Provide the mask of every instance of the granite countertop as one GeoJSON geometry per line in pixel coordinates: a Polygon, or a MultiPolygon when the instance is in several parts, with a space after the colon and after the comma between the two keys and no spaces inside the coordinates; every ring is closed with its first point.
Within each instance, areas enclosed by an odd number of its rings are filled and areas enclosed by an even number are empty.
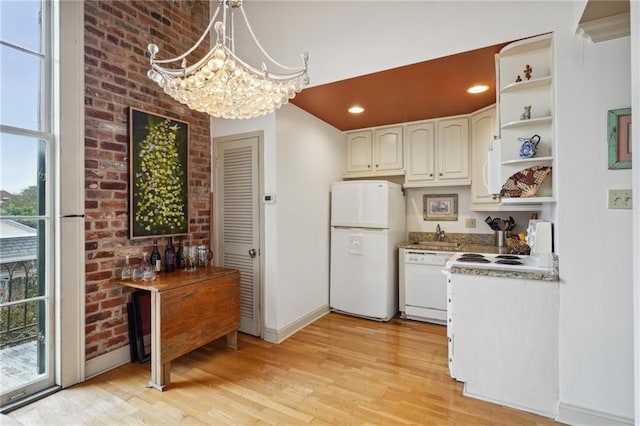
{"type": "MultiPolygon", "coordinates": [[[[498,247],[493,243],[494,234],[456,234],[452,233],[445,236],[445,241],[458,243],[457,246],[443,246],[431,243],[435,241],[435,234],[426,232],[409,232],[408,236],[409,240],[398,245],[398,248],[435,251],[456,253],[461,252],[495,254],[511,254],[511,248],[506,246],[498,247]]],[[[513,278],[546,281],[559,281],[559,263],[558,256],[554,254],[552,267],[549,272],[541,271],[532,272],[528,271],[512,271],[482,268],[475,268],[471,265],[467,266],[454,266],[449,270],[454,273],[513,278]]]]}
{"type": "Polygon", "coordinates": [[[548,272],[542,271],[514,271],[491,269],[486,269],[470,266],[454,266],[450,268],[450,272],[454,274],[462,274],[484,276],[533,280],[542,281],[559,281],[559,260],[557,255],[553,254],[553,263],[552,267],[548,272]]]}
{"type": "Polygon", "coordinates": [[[435,244],[429,244],[436,241],[435,233],[431,232],[408,232],[408,241],[399,244],[397,248],[406,248],[420,250],[425,250],[449,252],[466,252],[496,254],[507,254],[511,251],[509,247],[497,247],[494,243],[494,234],[474,234],[454,233],[446,234],[444,240],[450,243],[458,243],[456,247],[448,246],[443,246],[435,244]]]}

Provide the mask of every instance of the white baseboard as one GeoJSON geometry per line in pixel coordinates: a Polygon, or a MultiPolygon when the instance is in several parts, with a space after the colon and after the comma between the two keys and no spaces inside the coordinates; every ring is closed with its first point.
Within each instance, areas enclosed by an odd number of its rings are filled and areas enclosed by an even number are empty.
{"type": "Polygon", "coordinates": [[[555,414],[553,410],[555,408],[549,407],[550,411],[546,411],[541,409],[536,409],[529,407],[485,396],[476,394],[467,390],[467,383],[465,383],[462,394],[466,397],[477,399],[499,405],[516,409],[522,411],[528,412],[549,418],[554,418],[555,414]]]}
{"type": "Polygon", "coordinates": [[[623,417],[586,408],[564,403],[560,403],[558,416],[556,420],[562,423],[571,425],[598,426],[612,426],[633,425],[634,422],[633,418],[623,417]]]}
{"type": "Polygon", "coordinates": [[[322,306],[315,310],[307,314],[283,328],[279,330],[269,328],[265,328],[263,338],[267,342],[279,344],[298,331],[322,317],[330,312],[328,304],[322,306]]]}
{"type": "Polygon", "coordinates": [[[131,362],[130,346],[128,345],[89,360],[85,364],[85,380],[96,376],[127,363],[131,362]]]}

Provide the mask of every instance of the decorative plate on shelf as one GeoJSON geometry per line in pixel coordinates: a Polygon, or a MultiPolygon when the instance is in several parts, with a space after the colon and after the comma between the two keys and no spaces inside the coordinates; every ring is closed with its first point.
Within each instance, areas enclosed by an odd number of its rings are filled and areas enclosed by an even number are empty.
{"type": "Polygon", "coordinates": [[[500,193],[501,196],[507,198],[514,197],[534,197],[543,181],[551,172],[551,166],[533,166],[528,168],[521,170],[509,177],[503,186],[500,193]]]}

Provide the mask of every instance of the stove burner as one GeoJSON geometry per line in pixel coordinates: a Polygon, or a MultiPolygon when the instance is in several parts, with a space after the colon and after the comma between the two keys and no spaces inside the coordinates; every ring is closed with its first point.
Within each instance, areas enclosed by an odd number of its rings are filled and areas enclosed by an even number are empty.
{"type": "Polygon", "coordinates": [[[484,258],[484,255],[477,253],[465,253],[460,255],[460,258],[484,258]]]}
{"type": "Polygon", "coordinates": [[[466,257],[462,256],[457,259],[457,260],[461,262],[478,263],[490,263],[491,261],[481,256],[480,257],[474,256],[468,256],[466,257]]]}
{"type": "Polygon", "coordinates": [[[495,263],[499,264],[514,265],[523,265],[523,262],[516,260],[503,259],[495,261],[495,263]]]}
{"type": "Polygon", "coordinates": [[[498,255],[495,257],[500,259],[515,260],[519,260],[520,258],[520,257],[513,255],[498,255]]]}

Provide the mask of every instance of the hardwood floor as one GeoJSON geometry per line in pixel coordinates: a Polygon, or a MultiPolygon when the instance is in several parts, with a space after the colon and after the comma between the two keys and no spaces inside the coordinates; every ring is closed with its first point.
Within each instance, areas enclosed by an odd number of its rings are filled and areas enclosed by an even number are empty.
{"type": "Polygon", "coordinates": [[[462,385],[448,376],[446,329],[440,326],[397,319],[382,323],[331,313],[300,331],[278,346],[243,334],[239,335],[237,352],[224,347],[224,339],[189,353],[172,363],[170,388],[162,393],[145,387],[150,375],[150,364],[128,364],[12,412],[9,416],[25,425],[200,424],[299,424],[334,425],[338,424],[503,425],[556,424],[553,420],[462,396],[462,385]]]}

